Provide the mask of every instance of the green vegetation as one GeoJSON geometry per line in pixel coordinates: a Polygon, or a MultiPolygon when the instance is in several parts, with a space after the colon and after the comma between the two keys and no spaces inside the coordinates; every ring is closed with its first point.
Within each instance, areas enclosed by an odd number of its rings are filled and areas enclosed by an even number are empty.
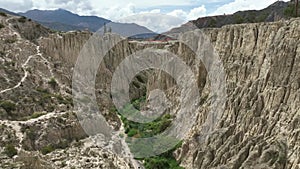
{"type": "Polygon", "coordinates": [[[50,153],[55,150],[52,145],[48,145],[46,146],[41,149],[41,153],[44,155],[48,154],[49,153],[50,153]]]}
{"type": "Polygon", "coordinates": [[[33,130],[35,129],[30,128],[32,129],[26,129],[25,132],[26,136],[32,141],[34,141],[37,137],[37,133],[33,130]]]}
{"type": "Polygon", "coordinates": [[[244,19],[241,15],[237,14],[235,14],[234,17],[234,21],[237,25],[238,24],[244,23],[244,19]]]}
{"type": "MultiPolygon", "coordinates": [[[[130,114],[130,104],[123,107],[122,113],[120,113],[121,119],[124,125],[125,131],[128,137],[141,138],[148,138],[156,135],[161,133],[169,127],[173,118],[170,114],[165,114],[153,121],[148,123],[139,123],[131,121],[125,118],[122,114],[124,113],[126,114],[130,114]]],[[[139,159],[137,160],[144,160],[144,164],[146,169],[183,169],[176,160],[173,156],[173,152],[180,146],[181,146],[182,142],[180,142],[177,146],[170,150],[158,156],[154,157],[139,159]]],[[[147,150],[151,151],[153,147],[145,145],[145,142],[140,142],[140,147],[136,141],[136,147],[129,146],[133,153],[139,150],[135,150],[142,148],[144,152],[148,152],[147,150]]],[[[146,100],[145,96],[138,99],[132,100],[131,103],[133,107],[140,110],[142,105],[146,100]]],[[[169,144],[170,139],[166,138],[166,144],[169,144]]],[[[117,109],[113,108],[109,111],[114,111],[117,109]]],[[[127,138],[128,142],[131,138],[127,138]]],[[[163,142],[160,146],[164,146],[163,142]]]]}
{"type": "Polygon", "coordinates": [[[125,133],[130,137],[134,137],[139,138],[139,137],[143,138],[147,137],[151,137],[160,133],[164,131],[171,123],[172,119],[171,115],[167,114],[160,117],[152,122],[146,123],[139,123],[127,120],[127,119],[122,116],[121,117],[121,121],[122,119],[125,129],[125,133]]]}
{"type": "Polygon", "coordinates": [[[5,147],[4,153],[9,157],[11,158],[16,155],[17,155],[17,151],[14,146],[15,145],[9,144],[8,143],[5,147]]]}
{"type": "Polygon", "coordinates": [[[160,156],[158,157],[146,158],[144,164],[144,165],[146,169],[184,169],[184,168],[179,166],[178,162],[173,158],[171,157],[166,157],[160,156]]]}
{"type": "Polygon", "coordinates": [[[256,14],[252,12],[250,13],[249,13],[247,18],[245,19],[247,19],[247,23],[253,23],[257,22],[256,15],[256,14]]]}
{"type": "Polygon", "coordinates": [[[19,18],[18,21],[22,23],[25,23],[27,19],[27,18],[23,16],[19,18]]]}
{"type": "Polygon", "coordinates": [[[0,101],[0,107],[2,107],[6,112],[10,113],[12,111],[16,110],[16,104],[11,101],[6,101],[8,100],[4,101],[0,101]]]}
{"type": "Polygon", "coordinates": [[[266,21],[267,17],[268,17],[268,13],[264,13],[264,14],[259,15],[257,19],[257,22],[262,22],[266,21]]]}
{"type": "Polygon", "coordinates": [[[41,112],[34,112],[32,115],[21,118],[21,120],[25,120],[24,121],[31,119],[35,119],[46,114],[47,113],[41,112]]]}
{"type": "Polygon", "coordinates": [[[8,44],[11,44],[16,42],[18,40],[14,39],[5,39],[5,41],[4,42],[8,44]]]}
{"type": "Polygon", "coordinates": [[[209,27],[216,27],[217,25],[217,21],[216,20],[212,18],[212,19],[209,20],[209,27]]]}
{"type": "Polygon", "coordinates": [[[4,25],[0,23],[0,29],[4,28],[5,26],[4,25]]]}
{"type": "MultiPolygon", "coordinates": [[[[287,17],[297,17],[296,14],[295,2],[293,1],[291,1],[289,5],[286,7],[284,11],[284,15],[287,17]]],[[[300,11],[300,7],[299,6],[298,11],[300,11]]]]}
{"type": "Polygon", "coordinates": [[[52,77],[48,82],[49,85],[53,88],[55,88],[57,86],[57,82],[56,82],[55,78],[52,77]]]}
{"type": "Polygon", "coordinates": [[[7,14],[3,12],[0,12],[0,16],[7,17],[7,14]]]}
{"type": "Polygon", "coordinates": [[[181,142],[177,144],[174,148],[158,156],[154,157],[147,158],[143,159],[144,161],[144,165],[146,169],[184,169],[184,168],[179,166],[179,164],[173,156],[173,152],[182,145],[182,140],[181,142]]]}
{"type": "Polygon", "coordinates": [[[37,118],[46,114],[47,113],[41,112],[35,112],[31,115],[31,119],[33,119],[37,118]]]}
{"type": "Polygon", "coordinates": [[[41,95],[39,99],[37,100],[36,100],[40,105],[44,107],[48,106],[47,109],[47,111],[54,111],[54,107],[52,106],[55,102],[52,101],[56,99],[59,104],[72,105],[73,105],[72,98],[65,96],[59,95],[61,94],[57,94],[49,93],[51,92],[47,89],[41,88],[37,88],[36,91],[41,95]]]}
{"type": "Polygon", "coordinates": [[[52,152],[56,149],[64,149],[68,147],[69,143],[67,140],[62,140],[64,141],[61,141],[57,144],[50,144],[42,148],[40,149],[42,150],[40,150],[43,155],[45,155],[52,152]]]}
{"type": "Polygon", "coordinates": [[[1,57],[5,56],[5,52],[1,51],[0,52],[0,57],[1,57]]]}

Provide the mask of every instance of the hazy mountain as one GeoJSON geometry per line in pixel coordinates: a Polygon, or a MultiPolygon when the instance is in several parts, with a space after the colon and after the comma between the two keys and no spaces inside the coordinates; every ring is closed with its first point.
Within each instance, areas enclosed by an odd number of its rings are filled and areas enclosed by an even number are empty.
{"type": "Polygon", "coordinates": [[[104,18],[99,17],[95,16],[82,16],[63,9],[51,10],[40,10],[34,9],[36,10],[31,10],[24,13],[19,13],[20,15],[25,16],[34,20],[45,26],[55,30],[61,31],[82,30],[87,29],[94,32],[106,24],[107,24],[107,31],[111,29],[112,31],[120,34],[125,36],[139,34],[148,34],[153,32],[145,27],[132,23],[116,23],[104,18]]]}
{"type": "Polygon", "coordinates": [[[20,14],[15,13],[5,9],[1,8],[0,7],[0,12],[3,12],[11,15],[15,15],[18,16],[20,14]]]}
{"type": "Polygon", "coordinates": [[[19,13],[20,15],[25,16],[43,24],[53,29],[61,30],[63,31],[68,30],[79,29],[83,29],[87,28],[92,31],[96,31],[97,30],[105,24],[111,22],[111,21],[100,17],[94,16],[80,16],[69,11],[63,9],[51,10],[40,10],[34,9],[36,10],[31,10],[24,13],[19,13]],[[56,27],[58,23],[60,23],[60,27],[56,27]],[[67,28],[71,26],[74,26],[71,28],[67,28]],[[65,25],[65,27],[61,26],[65,25]]]}

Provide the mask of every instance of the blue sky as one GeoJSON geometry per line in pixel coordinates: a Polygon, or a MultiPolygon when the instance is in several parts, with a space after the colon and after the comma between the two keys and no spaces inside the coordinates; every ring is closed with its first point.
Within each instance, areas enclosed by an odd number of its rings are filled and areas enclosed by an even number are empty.
{"type": "MultiPolygon", "coordinates": [[[[23,12],[32,9],[50,10],[55,9],[62,8],[81,15],[96,15],[114,21],[136,23],[140,25],[145,26],[157,32],[162,32],[174,27],[178,26],[190,20],[196,19],[200,17],[216,15],[231,14],[240,10],[251,10],[255,9],[258,10],[267,7],[278,0],[0,0],[0,7],[16,12],[23,12]],[[168,15],[173,17],[163,16],[168,15]]],[[[283,0],[288,1],[290,0],[283,0]]]]}
{"type": "Polygon", "coordinates": [[[202,5],[204,5],[206,8],[208,13],[213,13],[217,8],[222,6],[223,5],[230,3],[228,2],[232,2],[235,0],[221,0],[219,1],[199,1],[194,3],[194,4],[183,6],[170,5],[166,6],[157,6],[145,8],[141,8],[137,9],[137,12],[139,12],[147,10],[161,9],[162,12],[167,13],[171,12],[172,11],[177,9],[181,9],[185,11],[190,11],[190,10],[198,7],[202,5]]]}

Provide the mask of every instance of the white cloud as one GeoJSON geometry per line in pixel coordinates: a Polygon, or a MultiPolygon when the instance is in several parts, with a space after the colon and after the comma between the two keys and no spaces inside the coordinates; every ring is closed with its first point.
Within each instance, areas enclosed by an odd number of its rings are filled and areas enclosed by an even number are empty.
{"type": "Polygon", "coordinates": [[[94,12],[97,15],[102,17],[111,19],[112,20],[116,20],[120,18],[121,18],[136,14],[135,13],[135,5],[133,4],[127,4],[127,5],[120,7],[122,6],[117,6],[117,5],[102,9],[103,8],[98,9],[94,9],[93,13],[94,12]]]}
{"type": "MultiPolygon", "coordinates": [[[[252,10],[254,9],[259,10],[264,8],[279,0],[234,0],[234,1],[224,5],[220,7],[214,12],[208,15],[223,15],[224,13],[227,14],[232,14],[238,11],[248,10],[252,10]]],[[[286,1],[290,1],[288,0],[283,0],[286,1]]]]}
{"type": "Polygon", "coordinates": [[[202,17],[206,15],[206,9],[204,5],[201,6],[193,9],[189,12],[188,17],[187,19],[190,20],[194,20],[200,17],[202,17]]]}
{"type": "Polygon", "coordinates": [[[135,15],[120,19],[119,22],[128,23],[136,23],[136,24],[144,26],[150,29],[151,30],[159,33],[164,32],[170,29],[171,28],[179,26],[185,22],[185,21],[179,18],[164,14],[158,13],[142,13],[135,15]]]}
{"type": "Polygon", "coordinates": [[[135,23],[146,27],[156,32],[164,32],[169,30],[172,28],[177,27],[190,20],[196,19],[202,16],[205,16],[206,12],[206,9],[204,5],[201,6],[196,8],[191,9],[190,11],[186,12],[180,9],[174,10],[171,12],[167,14],[162,14],[160,10],[161,9],[156,9],[149,11],[144,11],[137,13],[134,15],[125,18],[119,19],[117,19],[117,21],[130,23],[135,23]]]}
{"type": "Polygon", "coordinates": [[[173,10],[173,11],[168,13],[168,15],[170,15],[176,17],[182,18],[186,19],[187,17],[187,12],[184,11],[180,9],[175,9],[177,10],[173,10]]]}
{"type": "Polygon", "coordinates": [[[168,13],[168,15],[169,15],[185,19],[186,21],[190,20],[194,20],[200,17],[202,17],[206,15],[206,9],[204,5],[201,6],[196,8],[194,8],[187,12],[180,9],[174,10],[173,11],[168,13]]]}
{"type": "Polygon", "coordinates": [[[1,0],[0,3],[0,7],[6,9],[14,11],[23,11],[25,9],[30,9],[33,5],[33,4],[32,0],[1,0]]]}

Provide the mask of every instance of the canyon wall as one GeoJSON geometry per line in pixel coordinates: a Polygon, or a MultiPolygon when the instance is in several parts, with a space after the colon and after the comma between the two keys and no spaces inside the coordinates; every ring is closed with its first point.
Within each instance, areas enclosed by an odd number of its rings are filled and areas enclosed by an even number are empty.
{"type": "MultiPolygon", "coordinates": [[[[219,29],[204,29],[203,31],[210,39],[225,68],[227,94],[225,110],[221,116],[221,120],[218,122],[216,131],[208,137],[201,138],[202,125],[209,111],[212,98],[210,94],[210,80],[205,69],[200,66],[198,74],[198,86],[201,90],[201,107],[197,113],[197,122],[186,138],[182,147],[174,153],[184,167],[191,168],[299,168],[299,139],[300,126],[299,117],[300,113],[299,109],[300,65],[300,19],[292,19],[292,20],[269,23],[243,24],[225,26],[219,29]]],[[[109,92],[110,80],[116,67],[125,57],[136,51],[150,47],[156,49],[166,49],[181,57],[189,66],[193,66],[195,57],[193,53],[188,47],[177,42],[159,43],[151,43],[129,42],[125,40],[115,47],[108,55],[105,63],[107,70],[106,77],[99,80],[99,84],[105,84],[106,92],[109,92]]],[[[147,93],[156,88],[161,88],[167,90],[173,88],[175,84],[174,79],[160,71],[153,71],[146,80],[148,82],[139,84],[147,87],[147,93]]],[[[171,100],[176,100],[175,94],[171,92],[168,96],[171,100]]],[[[54,47],[46,47],[51,54],[54,47]]],[[[63,57],[70,56],[69,52],[60,55],[63,57]]],[[[105,106],[109,107],[112,102],[107,101],[105,106]]],[[[65,48],[66,44],[55,46],[65,48]]],[[[65,41],[71,43],[71,39],[65,41]]],[[[70,46],[79,46],[75,44],[70,46]]]]}
{"type": "MultiPolygon", "coordinates": [[[[211,80],[208,75],[208,71],[202,63],[196,64],[195,54],[188,46],[178,41],[160,42],[146,42],[130,41],[125,39],[120,42],[106,55],[97,75],[96,82],[96,94],[101,112],[113,127],[117,130],[121,127],[121,122],[113,108],[110,89],[112,76],[119,64],[128,56],[138,51],[148,48],[166,50],[179,56],[191,69],[195,73],[197,85],[201,97],[197,102],[198,108],[194,113],[196,122],[186,136],[181,147],[175,151],[174,155],[183,167],[193,169],[204,168],[285,168],[298,169],[300,165],[300,43],[300,18],[270,23],[263,23],[230,25],[215,29],[205,29],[201,30],[208,36],[225,69],[226,89],[225,107],[213,133],[207,136],[203,136],[203,125],[209,114],[210,107],[213,100],[211,80]]],[[[124,168],[130,168],[129,162],[117,156],[102,151],[101,147],[90,145],[86,149],[87,137],[78,123],[72,109],[72,79],[74,67],[81,50],[92,34],[85,32],[51,33],[44,30],[36,36],[29,35],[27,39],[19,34],[17,29],[10,24],[10,17],[1,20],[5,27],[1,36],[1,73],[4,75],[1,82],[1,105],[10,101],[17,107],[9,109],[5,107],[0,107],[1,117],[0,124],[5,136],[10,135],[11,142],[24,151],[35,151],[40,155],[34,155],[49,164],[51,160],[55,160],[54,168],[60,166],[69,167],[73,164],[84,167],[93,166],[116,167],[120,165],[124,168]],[[55,150],[44,157],[39,151],[49,144],[60,144],[62,140],[66,142],[65,153],[61,150],[55,150]],[[42,112],[41,116],[33,120],[29,119],[37,112],[42,112]],[[77,155],[77,163],[67,155],[77,155]],[[97,156],[103,159],[104,163],[96,159],[97,156]],[[88,160],[91,156],[95,157],[93,161],[88,160]],[[36,39],[44,34],[48,36],[36,39]],[[48,126],[56,129],[51,131],[48,126]],[[29,137],[34,132],[34,138],[29,137]],[[80,165],[78,161],[84,161],[80,165]]],[[[160,70],[147,70],[135,77],[130,86],[131,99],[136,99],[145,95],[149,96],[150,90],[159,89],[165,91],[167,98],[175,104],[167,111],[176,115],[179,105],[179,90],[173,77],[160,70]]],[[[201,51],[201,47],[196,38],[190,41],[201,51]]],[[[3,140],[3,144],[9,144],[3,140]]]]}

